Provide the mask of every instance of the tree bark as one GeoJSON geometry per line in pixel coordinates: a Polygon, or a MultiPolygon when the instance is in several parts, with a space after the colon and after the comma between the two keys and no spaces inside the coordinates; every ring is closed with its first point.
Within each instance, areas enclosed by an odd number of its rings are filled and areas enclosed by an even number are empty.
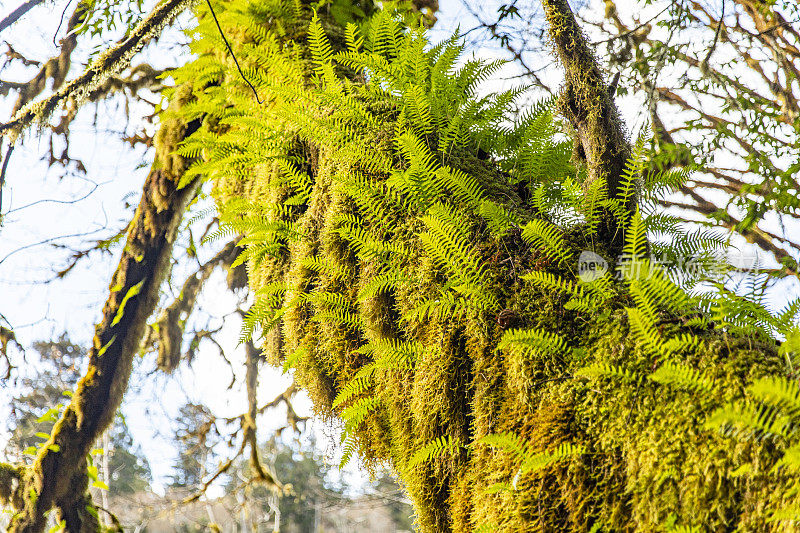
{"type": "Polygon", "coordinates": [[[559,107],[576,132],[579,156],[585,159],[588,172],[588,184],[603,179],[607,184],[610,198],[616,197],[622,172],[630,155],[630,147],[612,95],[585,37],[575,18],[567,0],[542,0],[549,31],[557,55],[563,65],[566,82],[559,99],[559,107]]]}
{"type": "MultiPolygon", "coordinates": [[[[199,183],[199,178],[182,188],[177,188],[187,162],[173,153],[183,139],[197,129],[199,122],[187,124],[176,118],[167,118],[158,133],[156,160],[144,184],[141,200],[128,230],[127,241],[112,281],[101,321],[97,324],[86,373],[79,383],[70,403],[54,426],[51,437],[44,445],[32,465],[27,469],[17,490],[25,506],[14,516],[8,531],[38,533],[45,528],[47,511],[55,507],[66,522],[67,531],[73,532],[97,530],[96,512],[86,510],[90,505],[87,490],[86,458],[95,442],[112,421],[128,384],[134,358],[158,300],[160,287],[169,270],[173,246],[183,214],[196,193],[199,183]]],[[[188,91],[180,90],[172,106],[181,106],[190,95],[188,91]]]]}

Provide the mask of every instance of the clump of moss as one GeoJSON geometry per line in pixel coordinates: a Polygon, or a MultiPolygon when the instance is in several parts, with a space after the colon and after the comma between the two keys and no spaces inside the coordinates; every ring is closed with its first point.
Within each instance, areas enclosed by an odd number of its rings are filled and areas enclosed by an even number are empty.
{"type": "MultiPolygon", "coordinates": [[[[319,415],[344,418],[349,437],[367,464],[388,463],[398,474],[414,502],[422,531],[472,531],[484,525],[498,531],[655,531],[671,520],[713,529],[768,529],[769,508],[795,480],[766,475],[781,455],[768,440],[736,439],[704,427],[704,421],[723,403],[743,396],[745,388],[755,377],[780,373],[783,364],[773,345],[754,345],[730,332],[707,329],[698,334],[697,349],[676,351],[674,358],[716,380],[714,391],[701,397],[690,390],[665,387],[647,377],[666,362],[650,351],[628,317],[637,300],[627,283],[612,280],[595,307],[581,307],[567,291],[530,282],[532,273],[544,273],[565,286],[579,286],[571,263],[585,247],[610,256],[620,245],[588,222],[561,227],[550,222],[544,193],[557,177],[575,176],[575,169],[551,154],[537,154],[553,165],[553,177],[533,184],[513,172],[522,147],[496,126],[486,126],[463,86],[470,73],[452,73],[438,61],[457,50],[425,52],[417,34],[403,31],[390,16],[374,19],[367,60],[360,56],[352,27],[342,40],[324,41],[316,17],[306,38],[312,53],[290,44],[278,30],[258,38],[265,48],[243,47],[240,51],[266,81],[259,89],[268,103],[262,107],[246,100],[230,78],[223,80],[236,107],[220,120],[231,127],[209,150],[207,168],[218,176],[215,193],[228,222],[246,232],[250,289],[281,295],[263,312],[264,345],[275,363],[291,363],[297,382],[309,392],[319,415]],[[557,335],[566,349],[546,349],[535,344],[514,348],[502,341],[515,330],[557,335]],[[524,459],[569,445],[581,451],[522,470],[524,459]],[[486,436],[512,434],[525,443],[526,451],[516,454],[489,444],[486,436]],[[493,150],[492,141],[507,159],[497,163],[478,154],[493,150]],[[372,86],[359,77],[359,61],[371,65],[372,86]],[[338,65],[329,53],[345,44],[351,49],[338,65]],[[530,237],[531,227],[553,229],[540,242],[530,237]],[[593,366],[609,370],[590,379],[581,370],[593,366]],[[747,476],[733,475],[742,464],[754,465],[747,476]]],[[[656,326],[664,338],[697,332],[679,322],[668,322],[666,310],[656,326]]],[[[596,109],[591,121],[609,120],[606,96],[596,109]]],[[[594,157],[620,158],[626,154],[598,152],[594,157]]],[[[625,234],[625,224],[601,229],[625,234]]],[[[583,212],[587,219],[592,215],[589,197],[583,212]]],[[[568,41],[570,28],[553,38],[568,41]]]]}

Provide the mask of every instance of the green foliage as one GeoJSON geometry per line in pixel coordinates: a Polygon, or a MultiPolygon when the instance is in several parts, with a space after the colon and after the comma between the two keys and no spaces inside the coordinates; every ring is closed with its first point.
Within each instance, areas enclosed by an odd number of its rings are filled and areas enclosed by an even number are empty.
{"type": "Polygon", "coordinates": [[[535,246],[552,259],[564,264],[568,264],[571,258],[568,252],[568,248],[558,228],[554,225],[540,219],[529,221],[525,226],[522,235],[523,239],[535,246]]]}
{"type": "Polygon", "coordinates": [[[520,479],[524,475],[537,472],[568,458],[586,453],[582,447],[566,443],[558,445],[549,451],[537,452],[524,441],[512,433],[490,434],[482,438],[480,442],[511,454],[515,462],[519,465],[511,485],[512,489],[516,490],[520,479]]]}
{"type": "Polygon", "coordinates": [[[428,462],[441,457],[461,447],[460,441],[449,436],[443,436],[432,441],[418,450],[411,458],[406,468],[415,468],[423,463],[428,462]]]}
{"type": "Polygon", "coordinates": [[[526,330],[510,330],[505,333],[498,344],[498,348],[520,353],[523,354],[536,353],[534,354],[548,355],[557,354],[563,352],[567,349],[567,343],[562,337],[554,333],[534,329],[526,330]]]}
{"type": "Polygon", "coordinates": [[[654,372],[647,377],[652,380],[658,383],[675,387],[685,388],[705,393],[712,392],[715,386],[712,380],[696,369],[682,364],[667,362],[662,365],[654,372]]]}
{"type": "MultiPolygon", "coordinates": [[[[203,70],[220,85],[196,86],[197,104],[187,113],[207,113],[203,126],[184,147],[203,158],[196,170],[212,179],[226,233],[243,233],[250,284],[257,294],[242,338],[255,337],[308,391],[320,412],[343,419],[344,463],[357,453],[369,467],[389,462],[400,474],[415,502],[421,529],[471,531],[481,524],[500,524],[500,530],[657,530],[667,523],[702,524],[710,529],[760,530],[778,503],[771,495],[789,486],[770,469],[791,471],[798,455],[792,440],[793,390],[763,378],[779,377],[798,350],[794,326],[799,303],[776,317],[751,296],[739,297],[705,265],[694,273],[676,257],[712,257],[725,241],[704,230],[689,230],[672,217],[655,211],[652,200],[682,184],[684,172],[651,172],[642,140],[623,174],[620,196],[611,199],[604,183],[583,184],[586,169],[569,162],[569,147],[547,101],[517,115],[517,90],[483,97],[477,87],[500,66],[460,60],[464,48],[457,37],[431,47],[423,30],[405,26],[399,13],[384,9],[362,26],[339,27],[321,10],[317,12],[282,10],[280,29],[272,21],[263,35],[247,25],[238,52],[265,103],[258,105],[215,47],[214,37],[202,27],[193,45],[203,70]],[[583,250],[602,256],[611,268],[592,277],[578,277],[573,264],[583,250]],[[758,484],[743,485],[743,467],[758,458],[758,484]],[[622,234],[624,257],[615,257],[608,232],[622,234]],[[786,335],[783,358],[775,348],[774,335],[786,335]],[[775,439],[783,439],[791,452],[776,451],[775,439]],[[655,253],[666,253],[672,264],[660,265],[655,253]],[[749,429],[716,433],[715,427],[749,429]]],[[[194,83],[189,67],[175,74],[179,82],[194,83]]],[[[266,20],[242,4],[238,16],[266,20]]]]}

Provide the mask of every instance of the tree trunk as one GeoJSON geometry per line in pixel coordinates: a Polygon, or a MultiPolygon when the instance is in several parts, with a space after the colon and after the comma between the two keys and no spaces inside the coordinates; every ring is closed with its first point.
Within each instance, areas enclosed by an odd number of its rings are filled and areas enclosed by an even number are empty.
{"type": "MultiPolygon", "coordinates": [[[[196,193],[199,183],[198,178],[181,189],[178,184],[186,168],[186,160],[174,154],[179,143],[199,126],[198,122],[188,124],[177,118],[166,118],[158,133],[156,160],[145,182],[140,202],[128,231],[126,244],[110,286],[110,292],[89,353],[89,365],[70,402],[55,425],[50,438],[41,449],[33,464],[24,471],[16,491],[16,504],[23,503],[9,526],[10,532],[42,532],[46,525],[46,512],[55,506],[70,532],[95,531],[100,527],[87,491],[88,483],[86,458],[97,440],[113,420],[128,384],[133,362],[150,317],[158,301],[161,283],[169,271],[173,245],[184,212],[196,193]]],[[[192,94],[186,87],[175,92],[173,111],[185,102],[192,94]]]]}
{"type": "MultiPolygon", "coordinates": [[[[604,181],[615,204],[599,232],[588,224],[557,228],[501,166],[480,153],[487,146],[468,143],[443,150],[441,138],[454,115],[443,112],[426,123],[421,93],[429,97],[431,115],[447,105],[445,81],[430,82],[434,67],[412,62],[412,53],[385,18],[373,22],[376,54],[366,72],[394,92],[374,100],[335,82],[334,68],[316,25],[284,55],[269,41],[261,58],[256,47],[233,47],[259,70],[261,105],[249,105],[236,98],[237,113],[262,129],[262,138],[241,127],[220,140],[221,157],[209,146],[208,159],[219,176],[216,192],[223,214],[228,200],[246,199],[255,208],[229,207],[229,221],[236,227],[252,226],[243,239],[254,258],[249,267],[251,290],[262,295],[251,314],[265,329],[263,343],[270,357],[287,361],[321,413],[344,417],[349,439],[368,465],[390,463],[412,497],[422,531],[656,531],[673,524],[716,530],[769,531],[772,509],[796,502],[789,489],[797,478],[770,474],[782,456],[782,444],[722,434],[704,424],[728,402],[744,399],[753,380],[788,372],[774,340],[763,334],[744,334],[727,324],[713,324],[665,277],[605,279],[608,285],[580,286],[574,267],[584,249],[614,261],[626,242],[636,254],[646,247],[638,217],[629,216],[636,199],[622,195],[622,172],[630,152],[610,94],[565,0],[543,0],[553,42],[568,75],[560,107],[576,129],[589,181],[584,204],[592,204],[591,184],[604,181]],[[486,206],[501,206],[529,224],[493,233],[486,206]],[[457,170],[474,179],[486,194],[479,202],[442,176],[457,170]],[[249,166],[225,161],[233,146],[246,154],[271,154],[249,166]],[[287,231],[274,236],[280,223],[287,231]]],[[[334,51],[341,45],[339,28],[321,14],[334,51]]],[[[242,96],[243,84],[233,72],[221,81],[242,96]]]]}

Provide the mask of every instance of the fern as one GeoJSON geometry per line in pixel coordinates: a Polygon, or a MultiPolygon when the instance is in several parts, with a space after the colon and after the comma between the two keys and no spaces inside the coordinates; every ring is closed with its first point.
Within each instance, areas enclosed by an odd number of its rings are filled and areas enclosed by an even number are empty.
{"type": "Polygon", "coordinates": [[[351,272],[347,267],[333,263],[329,260],[325,260],[317,256],[305,257],[301,262],[302,266],[308,269],[316,272],[325,274],[336,280],[341,280],[349,278],[351,276],[351,272]]]}
{"type": "Polygon", "coordinates": [[[511,485],[515,491],[521,476],[542,470],[566,458],[586,453],[583,447],[567,443],[562,444],[548,451],[540,452],[533,452],[527,443],[518,436],[510,432],[487,435],[479,439],[482,443],[505,451],[513,456],[519,467],[511,485]]]}
{"type": "Polygon", "coordinates": [[[354,435],[345,433],[342,440],[343,446],[343,452],[341,462],[340,460],[339,468],[342,469],[350,462],[353,456],[356,452],[358,443],[354,435]]]}
{"type": "Polygon", "coordinates": [[[282,372],[285,374],[291,369],[295,367],[302,359],[306,357],[310,354],[310,350],[304,346],[300,346],[291,353],[287,355],[284,361],[282,368],[282,372]]]}
{"type": "Polygon", "coordinates": [[[558,446],[552,450],[531,455],[525,457],[520,470],[522,474],[539,471],[553,464],[566,458],[578,455],[582,455],[585,451],[583,447],[566,443],[558,446]]]}
{"type": "MultiPolygon", "coordinates": [[[[637,211],[631,218],[631,220],[625,231],[625,241],[623,251],[628,260],[633,261],[640,259],[646,255],[648,246],[646,232],[641,213],[637,211]]],[[[625,277],[630,277],[627,273],[625,277]]]]}
{"type": "Polygon", "coordinates": [[[348,402],[354,397],[362,395],[373,386],[374,381],[373,377],[377,366],[373,363],[369,363],[360,369],[356,374],[339,392],[332,403],[332,407],[336,409],[348,402]]]}
{"type": "Polygon", "coordinates": [[[389,271],[378,275],[373,278],[360,289],[358,296],[358,301],[362,302],[379,294],[386,293],[396,289],[401,285],[409,281],[408,279],[403,277],[395,272],[389,271]]]}
{"type": "Polygon", "coordinates": [[[357,400],[343,410],[341,415],[345,423],[345,432],[349,434],[355,430],[365,421],[368,416],[379,408],[381,404],[380,399],[373,397],[368,397],[357,400]]]}
{"type": "Polygon", "coordinates": [[[348,22],[345,29],[345,42],[348,50],[353,53],[359,53],[364,43],[364,39],[360,34],[358,27],[355,23],[348,22]]]}
{"type": "Polygon", "coordinates": [[[329,65],[333,56],[333,52],[329,41],[315,12],[308,29],[308,36],[309,46],[313,60],[319,73],[325,65],[329,65]]]}
{"type": "Polygon", "coordinates": [[[584,377],[592,379],[604,378],[619,379],[626,381],[638,381],[638,377],[628,369],[602,362],[598,362],[581,368],[574,372],[574,376],[579,377],[584,377]]]}
{"type": "Polygon", "coordinates": [[[512,432],[499,433],[486,435],[479,439],[481,443],[500,449],[512,454],[519,463],[523,462],[528,454],[528,443],[516,434],[512,432]]]}
{"type": "Polygon", "coordinates": [[[649,379],[660,384],[692,390],[705,393],[709,393],[715,391],[715,385],[713,381],[701,372],[694,368],[681,364],[666,362],[660,366],[657,370],[648,376],[649,379]]]}
{"type": "Polygon", "coordinates": [[[534,245],[547,256],[561,264],[565,264],[569,265],[570,255],[567,251],[569,249],[563,239],[558,228],[551,224],[541,219],[536,219],[529,222],[523,229],[522,237],[525,241],[534,245]]]}
{"type": "Polygon", "coordinates": [[[749,390],[754,398],[764,403],[787,413],[793,417],[800,417],[800,388],[796,380],[790,380],[786,378],[778,376],[769,376],[758,379],[750,385],[749,390]]]}
{"type": "Polygon", "coordinates": [[[461,443],[459,439],[448,436],[442,436],[430,442],[420,449],[416,451],[408,462],[407,468],[412,469],[438,458],[443,457],[445,454],[452,453],[461,447],[461,443]]]}
{"type": "Polygon", "coordinates": [[[260,326],[265,332],[275,325],[281,314],[282,297],[286,291],[286,287],[284,283],[276,282],[262,288],[255,293],[255,301],[248,311],[244,318],[242,330],[239,340],[240,344],[251,340],[254,332],[255,328],[260,326]]]}
{"type": "Polygon", "coordinates": [[[744,437],[754,437],[759,438],[780,437],[785,438],[789,436],[789,427],[792,421],[786,416],[781,414],[778,409],[752,402],[742,401],[738,402],[731,402],[720,408],[711,415],[706,423],[707,427],[722,430],[727,433],[744,437]]]}
{"type": "Polygon", "coordinates": [[[518,329],[506,331],[497,347],[501,349],[507,349],[511,351],[524,354],[531,353],[543,354],[562,353],[566,351],[567,347],[567,343],[562,337],[557,334],[536,329],[531,329],[523,330],[518,329]]]}

